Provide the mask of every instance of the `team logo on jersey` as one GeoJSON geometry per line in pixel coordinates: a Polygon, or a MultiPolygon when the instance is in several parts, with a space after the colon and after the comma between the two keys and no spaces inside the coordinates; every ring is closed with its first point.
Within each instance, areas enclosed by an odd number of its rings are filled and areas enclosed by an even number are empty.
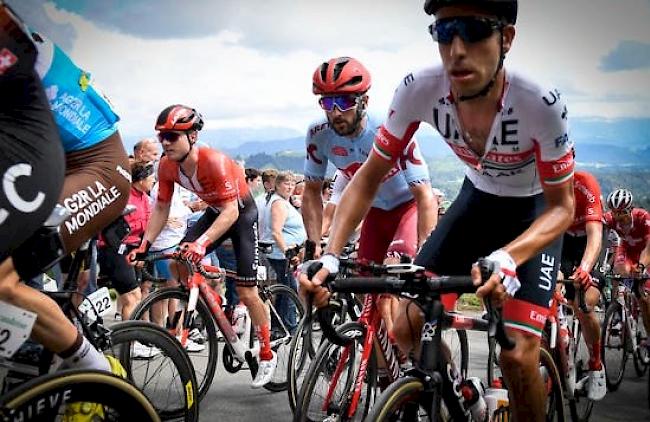
{"type": "Polygon", "coordinates": [[[554,91],[549,91],[548,96],[543,96],[542,98],[547,105],[550,106],[554,105],[561,97],[561,96],[560,92],[556,89],[552,90],[554,91]]]}
{"type": "Polygon", "coordinates": [[[333,146],[331,150],[332,154],[339,156],[347,156],[349,155],[347,150],[345,147],[339,146],[333,146]]]}
{"type": "Polygon", "coordinates": [[[3,47],[0,51],[0,75],[4,74],[7,70],[16,64],[18,60],[18,57],[12,53],[9,49],[3,47]]]}
{"type": "Polygon", "coordinates": [[[319,165],[323,163],[322,160],[317,157],[316,157],[315,153],[318,149],[317,145],[313,144],[309,144],[307,148],[307,154],[306,159],[308,160],[310,159],[319,165]]]}
{"type": "Polygon", "coordinates": [[[310,133],[310,138],[317,134],[319,132],[329,127],[329,123],[327,122],[319,125],[317,125],[311,128],[310,133]]]}
{"type": "Polygon", "coordinates": [[[411,142],[407,149],[403,151],[400,156],[399,163],[401,169],[405,171],[409,162],[415,165],[421,165],[422,161],[416,156],[416,142],[411,142]]]}

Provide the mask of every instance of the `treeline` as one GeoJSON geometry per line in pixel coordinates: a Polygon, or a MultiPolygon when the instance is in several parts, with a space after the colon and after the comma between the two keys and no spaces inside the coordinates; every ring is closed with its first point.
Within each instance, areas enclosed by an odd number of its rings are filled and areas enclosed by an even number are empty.
{"type": "MultiPolygon", "coordinates": [[[[579,165],[578,168],[588,171],[595,175],[599,182],[604,197],[614,189],[624,187],[631,190],[635,197],[635,205],[650,210],[650,170],[640,167],[629,166],[585,167],[579,165]]],[[[432,185],[443,190],[449,199],[453,199],[459,191],[464,175],[464,165],[454,156],[450,155],[445,157],[426,160],[429,167],[432,185]]],[[[299,173],[303,173],[304,156],[302,152],[292,152],[272,154],[260,153],[238,158],[244,160],[247,167],[253,167],[261,169],[270,167],[278,169],[290,170],[299,173]]]]}

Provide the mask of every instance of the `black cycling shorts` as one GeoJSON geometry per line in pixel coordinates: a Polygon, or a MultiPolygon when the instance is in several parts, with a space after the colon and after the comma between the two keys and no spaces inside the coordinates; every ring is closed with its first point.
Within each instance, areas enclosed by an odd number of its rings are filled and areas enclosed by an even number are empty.
{"type": "MultiPolygon", "coordinates": [[[[476,189],[469,180],[465,179],[458,197],[439,221],[437,226],[423,246],[414,263],[420,265],[439,275],[468,275],[474,262],[507,244],[523,233],[543,210],[545,206],[543,194],[527,197],[500,197],[476,189]]],[[[517,274],[522,286],[512,299],[508,300],[504,306],[504,318],[507,326],[539,337],[544,325],[560,262],[560,252],[563,238],[559,237],[539,254],[517,268],[517,274]]]]}
{"type": "MultiPolygon", "coordinates": [[[[257,280],[258,252],[257,244],[258,240],[257,226],[258,212],[253,199],[250,195],[243,200],[239,210],[239,217],[222,237],[210,245],[206,251],[206,255],[213,251],[227,239],[232,240],[237,266],[236,285],[244,287],[251,287],[256,286],[257,280]]],[[[217,211],[209,207],[196,223],[189,228],[185,236],[180,243],[195,241],[211,226],[218,216],[217,211]]]]}
{"type": "Polygon", "coordinates": [[[139,283],[136,274],[135,268],[127,263],[126,254],[119,254],[113,247],[103,247],[98,249],[98,261],[100,268],[101,274],[106,276],[111,280],[112,286],[120,294],[128,293],[139,287],[139,283]]]}
{"type": "MultiPolygon", "coordinates": [[[[51,212],[58,199],[63,186],[65,163],[63,148],[41,83],[33,68],[36,57],[36,50],[30,40],[4,8],[0,5],[0,58],[0,115],[0,262],[4,261],[19,246],[39,228],[51,212]]],[[[15,260],[18,273],[23,275],[25,269],[15,260]]]]}

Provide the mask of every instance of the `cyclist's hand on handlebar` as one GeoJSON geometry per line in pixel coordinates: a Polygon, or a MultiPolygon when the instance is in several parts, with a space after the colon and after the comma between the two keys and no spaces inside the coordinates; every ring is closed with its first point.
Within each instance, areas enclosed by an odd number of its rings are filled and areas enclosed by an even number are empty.
{"type": "Polygon", "coordinates": [[[143,240],[141,244],[136,248],[127,254],[126,259],[127,263],[132,266],[136,266],[137,264],[140,268],[142,265],[141,261],[138,261],[139,257],[147,253],[151,245],[147,240],[143,240]]]}
{"type": "Polygon", "coordinates": [[[586,291],[592,284],[592,279],[590,274],[581,267],[579,265],[576,269],[571,277],[574,280],[575,284],[579,284],[580,288],[586,291]]]}
{"type": "MultiPolygon", "coordinates": [[[[494,264],[494,272],[484,284],[477,290],[476,294],[481,298],[490,296],[495,307],[501,307],[506,299],[513,296],[518,291],[521,286],[516,273],[516,264],[510,255],[505,250],[497,250],[484,259],[490,261],[494,264]]],[[[471,274],[474,281],[475,285],[480,286],[482,281],[480,270],[476,264],[473,265],[471,274]]]]}
{"type": "Polygon", "coordinates": [[[301,289],[308,294],[312,295],[313,304],[319,308],[327,306],[330,295],[329,290],[322,286],[329,273],[326,269],[322,268],[315,273],[310,279],[306,271],[310,265],[319,264],[318,261],[309,261],[303,264],[303,269],[300,273],[298,279],[301,289]]]}
{"type": "Polygon", "coordinates": [[[206,250],[211,242],[209,238],[204,234],[197,239],[193,242],[185,242],[180,245],[181,256],[186,259],[187,259],[195,264],[199,264],[206,254],[206,250]]]}

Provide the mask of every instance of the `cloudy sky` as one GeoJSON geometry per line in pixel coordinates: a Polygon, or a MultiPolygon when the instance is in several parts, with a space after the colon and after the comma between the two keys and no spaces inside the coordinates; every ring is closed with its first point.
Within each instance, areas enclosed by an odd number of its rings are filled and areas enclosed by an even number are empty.
{"type": "MultiPolygon", "coordinates": [[[[191,104],[202,112],[210,129],[245,129],[286,128],[302,134],[309,122],[321,114],[311,90],[311,75],[319,64],[330,57],[348,55],[360,59],[372,72],[371,108],[382,115],[389,104],[394,87],[408,71],[439,62],[437,48],[426,31],[431,18],[422,12],[423,0],[183,0],[7,0],[29,25],[41,31],[63,47],[81,67],[89,71],[115,104],[122,118],[121,131],[126,139],[153,133],[152,128],[158,112],[171,103],[191,104]]],[[[521,0],[515,43],[505,65],[524,71],[532,78],[553,82],[566,96],[572,115],[600,119],[650,116],[650,0],[521,0]]]]}

